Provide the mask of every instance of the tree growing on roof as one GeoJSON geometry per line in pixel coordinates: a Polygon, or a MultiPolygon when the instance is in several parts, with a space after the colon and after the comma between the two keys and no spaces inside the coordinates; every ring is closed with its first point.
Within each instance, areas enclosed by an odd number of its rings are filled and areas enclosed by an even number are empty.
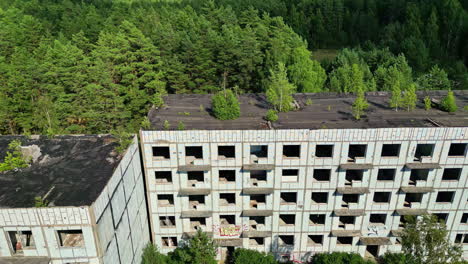
{"type": "Polygon", "coordinates": [[[410,84],[410,85],[406,91],[405,91],[403,96],[402,99],[402,106],[407,108],[407,112],[408,111],[414,110],[414,109],[416,106],[417,98],[416,89],[416,85],[414,84],[410,84]]]}
{"type": "Polygon", "coordinates": [[[353,116],[354,116],[356,120],[360,120],[361,116],[363,115],[365,111],[369,106],[369,105],[365,97],[365,95],[362,89],[358,89],[357,94],[357,96],[354,102],[353,103],[352,108],[353,116]]]}
{"type": "Polygon", "coordinates": [[[219,92],[212,97],[212,108],[214,116],[218,119],[223,120],[230,120],[237,119],[240,115],[240,105],[238,100],[236,96],[232,91],[228,89],[229,90],[224,90],[219,92]]]}
{"type": "Polygon", "coordinates": [[[441,102],[441,109],[448,112],[453,112],[457,111],[458,107],[456,103],[455,97],[453,91],[448,91],[447,96],[443,98],[443,99],[441,102]]]}
{"type": "Polygon", "coordinates": [[[267,85],[266,92],[267,101],[273,106],[276,111],[281,112],[286,112],[292,110],[292,105],[293,99],[292,94],[296,89],[295,85],[289,82],[285,65],[280,62],[277,66],[275,70],[270,70],[270,77],[267,85]]]}
{"type": "Polygon", "coordinates": [[[9,151],[6,152],[6,155],[3,163],[0,163],[0,172],[2,172],[28,167],[30,162],[30,160],[23,156],[22,152],[21,151],[21,142],[18,140],[14,140],[9,143],[8,148],[9,151]]]}

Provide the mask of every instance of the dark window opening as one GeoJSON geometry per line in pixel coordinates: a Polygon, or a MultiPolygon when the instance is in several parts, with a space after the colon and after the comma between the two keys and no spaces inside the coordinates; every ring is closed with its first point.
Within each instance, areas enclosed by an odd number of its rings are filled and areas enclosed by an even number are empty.
{"type": "Polygon", "coordinates": [[[309,219],[309,224],[312,225],[321,225],[325,224],[326,215],[324,214],[310,214],[309,219]]]}
{"type": "Polygon", "coordinates": [[[359,194],[343,194],[342,199],[343,203],[343,207],[344,206],[351,203],[358,203],[359,201],[359,194]]]}
{"type": "Polygon", "coordinates": [[[155,171],[155,175],[156,183],[172,183],[172,175],[171,171],[155,171]]]}
{"type": "Polygon", "coordinates": [[[315,152],[316,157],[332,157],[333,155],[333,145],[317,145],[316,148],[316,154],[315,152]]]}
{"type": "Polygon", "coordinates": [[[162,246],[165,247],[177,247],[177,237],[163,237],[161,238],[162,244],[162,246]]]}
{"type": "Polygon", "coordinates": [[[455,192],[441,191],[442,192],[438,192],[436,200],[437,203],[451,203],[455,194],[455,192]]]}
{"type": "Polygon", "coordinates": [[[452,143],[449,150],[448,156],[465,156],[467,144],[465,143],[452,143]]]}
{"type": "Polygon", "coordinates": [[[339,218],[339,222],[338,227],[341,228],[345,228],[346,225],[354,225],[355,223],[356,217],[354,216],[340,216],[339,218]]]}
{"type": "Polygon", "coordinates": [[[407,207],[411,207],[411,204],[414,203],[421,203],[423,197],[423,193],[407,193],[405,196],[404,206],[407,207]]]}
{"type": "Polygon", "coordinates": [[[222,159],[223,158],[235,158],[235,146],[218,146],[218,157],[222,159]]]}
{"type": "Polygon", "coordinates": [[[282,171],[282,179],[281,177],[282,182],[297,182],[298,178],[299,170],[295,169],[285,169],[283,170],[282,171]]]}
{"type": "Polygon", "coordinates": [[[295,215],[293,214],[280,214],[279,217],[279,224],[282,225],[294,225],[295,223],[295,215]]]}
{"type": "Polygon", "coordinates": [[[219,182],[222,183],[231,182],[235,182],[236,172],[235,170],[219,170],[218,175],[219,173],[219,182]]]}
{"type": "Polygon", "coordinates": [[[188,180],[192,182],[198,183],[199,182],[204,182],[204,172],[202,171],[189,171],[188,173],[187,171],[188,180]]]}
{"type": "Polygon", "coordinates": [[[412,185],[416,185],[416,182],[419,181],[427,181],[429,172],[429,169],[412,169],[411,171],[409,184],[412,185]]]}
{"type": "Polygon", "coordinates": [[[15,255],[20,255],[23,253],[23,249],[26,248],[35,248],[35,243],[32,231],[8,231],[8,235],[10,239],[10,243],[11,247],[13,250],[15,255]]]}
{"type": "Polygon", "coordinates": [[[297,200],[297,192],[282,192],[280,195],[281,204],[296,204],[297,200]]]}
{"type": "Polygon", "coordinates": [[[250,147],[250,154],[255,156],[258,158],[266,158],[268,154],[268,146],[266,145],[253,145],[251,146],[250,147]]]}
{"type": "Polygon", "coordinates": [[[294,244],[294,236],[292,235],[278,235],[280,244],[281,245],[293,246],[294,244]]]}
{"type": "Polygon", "coordinates": [[[418,144],[416,150],[414,158],[415,161],[421,161],[422,157],[431,157],[433,153],[434,148],[434,144],[418,144]]]}
{"type": "Polygon", "coordinates": [[[328,201],[328,193],[326,192],[313,192],[311,196],[313,202],[316,203],[327,203],[328,201]]]}
{"type": "Polygon", "coordinates": [[[236,223],[235,215],[220,215],[220,221],[221,225],[235,225],[236,223]]]}
{"type": "Polygon", "coordinates": [[[255,246],[264,245],[264,238],[262,237],[252,237],[250,238],[249,239],[249,246],[255,246]]]}
{"type": "Polygon", "coordinates": [[[172,194],[159,194],[158,196],[157,194],[158,204],[160,206],[170,206],[174,205],[174,198],[172,194]]]}
{"type": "Polygon", "coordinates": [[[351,145],[349,146],[348,157],[349,160],[353,161],[357,158],[361,158],[365,157],[366,153],[367,145],[363,144],[360,144],[356,145],[351,145]]]}
{"type": "Polygon", "coordinates": [[[234,205],[236,200],[235,193],[220,193],[220,198],[219,202],[221,206],[234,205]]]}
{"type": "Polygon", "coordinates": [[[448,213],[435,213],[432,215],[436,216],[438,221],[444,223],[446,223],[448,218],[448,213]]]}
{"type": "Polygon", "coordinates": [[[199,205],[204,205],[205,203],[205,196],[203,195],[189,195],[189,205],[191,209],[197,209],[199,205]]]}
{"type": "Polygon", "coordinates": [[[381,156],[384,157],[398,157],[400,152],[400,144],[384,144],[382,148],[381,156]]]}
{"type": "Polygon", "coordinates": [[[400,216],[399,226],[400,228],[404,228],[408,222],[409,218],[408,216],[400,216]]]}
{"type": "Polygon", "coordinates": [[[390,202],[391,192],[375,192],[374,195],[373,201],[376,203],[388,203],[390,202]]]}
{"type": "Polygon", "coordinates": [[[314,169],[313,176],[313,178],[317,181],[330,181],[331,169],[314,169]]]}
{"type": "Polygon", "coordinates": [[[252,216],[254,217],[249,217],[249,224],[251,229],[256,230],[260,226],[265,225],[265,216],[252,216]]]}
{"type": "Polygon", "coordinates": [[[160,159],[170,159],[170,151],[169,147],[152,147],[153,157],[160,159]]]}
{"type": "Polygon", "coordinates": [[[282,176],[298,176],[299,172],[299,170],[297,169],[283,169],[282,172],[282,176]]]}
{"type": "Polygon", "coordinates": [[[393,181],[395,177],[396,171],[396,169],[379,169],[378,172],[377,180],[380,181],[393,181]]]}
{"type": "Polygon", "coordinates": [[[190,218],[190,224],[192,229],[197,230],[202,230],[205,226],[206,228],[206,218],[200,217],[192,217],[194,218],[190,218]]]}
{"type": "Polygon", "coordinates": [[[83,247],[84,245],[84,237],[82,231],[83,230],[61,230],[57,231],[59,238],[59,242],[61,247],[83,247]]]}
{"type": "Polygon", "coordinates": [[[265,204],[266,202],[266,195],[264,194],[258,194],[256,195],[250,195],[250,207],[253,208],[258,208],[258,205],[261,204],[265,204]]]}
{"type": "Polygon", "coordinates": [[[367,245],[366,248],[366,253],[370,255],[375,258],[379,257],[378,256],[379,246],[377,245],[367,245]]]}
{"type": "Polygon", "coordinates": [[[196,159],[203,159],[203,148],[200,146],[193,146],[189,147],[185,147],[186,157],[192,157],[196,159]]]}
{"type": "Polygon", "coordinates": [[[257,183],[261,181],[266,181],[267,177],[267,171],[265,170],[253,170],[249,172],[251,173],[250,174],[251,184],[255,186],[259,184],[257,183]]]}
{"type": "Polygon", "coordinates": [[[308,240],[307,245],[310,246],[322,246],[323,242],[323,235],[308,235],[308,240]]]}
{"type": "Polygon", "coordinates": [[[353,182],[361,182],[363,178],[363,176],[364,170],[346,170],[345,181],[345,185],[352,185],[353,182]]]}
{"type": "Polygon", "coordinates": [[[468,222],[468,213],[463,213],[461,221],[462,224],[467,224],[468,222]]]}
{"type": "Polygon", "coordinates": [[[459,178],[461,174],[462,169],[460,168],[446,168],[445,170],[444,168],[442,179],[444,181],[454,181],[459,180],[459,178]]]}
{"type": "Polygon", "coordinates": [[[458,243],[462,243],[463,238],[463,234],[457,234],[455,238],[455,243],[460,244],[458,243]]]}
{"type": "Polygon", "coordinates": [[[342,236],[344,237],[337,237],[337,245],[352,245],[353,239],[353,237],[348,237],[342,236]]]}
{"type": "Polygon", "coordinates": [[[283,156],[287,158],[296,158],[300,157],[300,145],[283,145],[283,156]]]}
{"type": "Polygon", "coordinates": [[[163,228],[175,227],[176,226],[175,217],[173,216],[160,216],[159,219],[160,227],[163,228]]]}
{"type": "Polygon", "coordinates": [[[371,214],[369,219],[369,223],[374,224],[385,224],[386,222],[387,215],[385,214],[371,214]]]}

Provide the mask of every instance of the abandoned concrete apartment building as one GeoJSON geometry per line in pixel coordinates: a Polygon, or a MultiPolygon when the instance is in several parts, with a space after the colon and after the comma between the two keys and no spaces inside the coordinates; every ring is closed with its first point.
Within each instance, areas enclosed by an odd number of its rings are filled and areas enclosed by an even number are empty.
{"type": "MultiPolygon", "coordinates": [[[[273,252],[278,259],[306,261],[315,252],[344,251],[376,256],[388,251],[401,250],[399,235],[406,215],[434,214],[446,222],[452,241],[463,244],[464,254],[468,258],[468,231],[467,148],[468,140],[467,113],[461,110],[454,114],[449,114],[436,109],[425,111],[421,104],[412,112],[388,110],[388,93],[369,93],[367,97],[370,107],[362,120],[357,121],[348,113],[354,97],[331,94],[297,94],[293,96],[300,110],[279,114],[279,121],[269,124],[263,120],[267,107],[264,96],[258,95],[240,95],[242,117],[231,121],[219,121],[209,115],[210,96],[206,95],[171,95],[166,98],[166,106],[149,112],[152,129],[140,131],[140,137],[153,242],[165,253],[173,250],[185,239],[200,229],[211,234],[219,246],[218,257],[222,258],[236,247],[241,247],[273,252]],[[163,130],[164,124],[175,125],[184,122],[185,131],[163,130]]],[[[468,105],[468,92],[456,92],[459,105],[468,105]]],[[[439,99],[446,93],[432,92],[430,97],[439,99]]]]}
{"type": "Polygon", "coordinates": [[[113,137],[94,135],[92,136],[58,136],[51,139],[39,137],[0,136],[0,160],[5,156],[8,144],[14,140],[20,140],[22,144],[22,152],[32,159],[30,166],[22,169],[0,173],[0,264],[50,264],[80,263],[95,264],[101,263],[116,264],[140,264],[142,250],[149,241],[149,232],[144,185],[139,149],[136,137],[122,156],[117,153],[114,148],[118,145],[113,137]],[[34,206],[36,197],[47,207],[34,206]]]}

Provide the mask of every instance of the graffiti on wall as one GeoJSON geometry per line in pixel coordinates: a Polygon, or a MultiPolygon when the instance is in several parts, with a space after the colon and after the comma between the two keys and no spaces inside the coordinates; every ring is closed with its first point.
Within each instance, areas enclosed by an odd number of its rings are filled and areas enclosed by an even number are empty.
{"type": "Polygon", "coordinates": [[[213,229],[215,233],[221,237],[240,237],[241,233],[244,231],[248,231],[249,229],[249,227],[248,226],[244,224],[245,225],[231,225],[227,226],[217,225],[213,225],[213,229]]]}

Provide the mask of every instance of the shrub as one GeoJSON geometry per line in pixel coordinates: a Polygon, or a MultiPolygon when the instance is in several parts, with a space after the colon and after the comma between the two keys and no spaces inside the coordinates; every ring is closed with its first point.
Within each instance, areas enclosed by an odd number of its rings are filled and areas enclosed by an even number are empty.
{"type": "Polygon", "coordinates": [[[6,152],[6,155],[3,163],[0,163],[0,172],[8,171],[27,167],[29,166],[30,160],[24,157],[21,151],[21,142],[18,140],[14,140],[9,143],[8,148],[9,151],[6,152]]]}
{"type": "Polygon", "coordinates": [[[224,90],[226,91],[221,91],[216,94],[212,96],[212,108],[214,116],[218,119],[223,120],[232,120],[238,118],[240,115],[240,105],[238,100],[234,93],[230,90],[224,90]]]}
{"type": "Polygon", "coordinates": [[[276,111],[272,109],[271,109],[267,111],[265,119],[268,121],[273,122],[277,121],[278,120],[278,116],[276,111]]]}
{"type": "Polygon", "coordinates": [[[381,257],[380,262],[380,263],[385,264],[416,264],[415,260],[409,255],[402,253],[393,253],[387,252],[381,257]]]}
{"type": "Polygon", "coordinates": [[[170,128],[170,124],[168,120],[165,120],[163,124],[163,129],[165,130],[169,130],[170,128]]]}
{"type": "Polygon", "coordinates": [[[426,111],[430,110],[432,108],[432,104],[431,99],[429,96],[426,96],[424,99],[424,106],[426,111]]]}
{"type": "Polygon", "coordinates": [[[356,264],[373,264],[375,263],[369,260],[364,260],[360,255],[355,253],[334,252],[332,253],[320,253],[313,256],[312,263],[317,264],[351,264],[349,263],[356,264]]]}
{"type": "Polygon", "coordinates": [[[275,259],[273,255],[264,253],[259,251],[240,248],[237,248],[234,252],[231,264],[276,264],[278,263],[275,259]]]}
{"type": "Polygon", "coordinates": [[[453,91],[448,91],[448,93],[446,97],[445,96],[441,102],[441,109],[448,112],[453,112],[457,111],[458,107],[457,108],[455,97],[453,93],[453,91]]]}
{"type": "Polygon", "coordinates": [[[180,130],[185,130],[185,124],[181,121],[179,121],[177,129],[180,130]]]}

